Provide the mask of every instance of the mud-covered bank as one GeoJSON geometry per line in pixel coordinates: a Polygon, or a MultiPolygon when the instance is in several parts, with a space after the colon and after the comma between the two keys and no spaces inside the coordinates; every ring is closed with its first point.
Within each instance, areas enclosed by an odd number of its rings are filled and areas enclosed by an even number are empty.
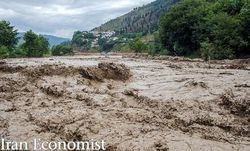
{"type": "Polygon", "coordinates": [[[199,60],[194,61],[188,60],[169,58],[162,59],[156,58],[152,60],[148,58],[123,58],[118,56],[106,58],[102,57],[78,57],[71,57],[32,59],[16,59],[1,61],[0,66],[0,133],[2,138],[18,141],[27,141],[39,138],[48,141],[62,140],[67,141],[76,140],[103,139],[108,143],[107,150],[145,150],[150,151],[155,150],[159,151],[174,150],[250,150],[250,88],[249,63],[240,61],[214,61],[209,64],[199,60]]]}

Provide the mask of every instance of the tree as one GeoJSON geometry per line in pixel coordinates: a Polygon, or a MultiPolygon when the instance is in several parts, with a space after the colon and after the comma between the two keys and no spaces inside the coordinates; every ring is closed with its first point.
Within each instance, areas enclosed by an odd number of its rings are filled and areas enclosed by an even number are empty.
{"type": "Polygon", "coordinates": [[[250,17],[250,1],[248,0],[183,0],[171,9],[161,18],[160,29],[160,36],[163,46],[170,52],[175,55],[198,55],[207,58],[221,59],[238,57],[244,55],[250,55],[249,48],[250,34],[249,30],[250,24],[249,15],[250,17]]]}
{"type": "Polygon", "coordinates": [[[15,53],[13,53],[12,57],[18,58],[21,57],[26,57],[27,56],[27,52],[25,50],[22,46],[23,45],[20,45],[16,48],[15,53]]]}
{"type": "Polygon", "coordinates": [[[91,47],[91,45],[95,38],[96,38],[94,34],[86,31],[80,32],[82,31],[78,31],[74,32],[74,34],[72,40],[72,44],[73,48],[79,51],[85,50],[89,50],[91,47]]]}
{"type": "Polygon", "coordinates": [[[240,23],[242,28],[241,27],[241,31],[242,37],[243,39],[246,43],[242,50],[238,53],[241,55],[250,55],[250,16],[249,18],[250,14],[250,3],[249,1],[245,3],[240,12],[239,17],[241,21],[240,23]]]}
{"type": "Polygon", "coordinates": [[[208,37],[209,37],[209,42],[211,45],[210,49],[211,55],[211,57],[215,59],[219,59],[234,58],[237,54],[242,48],[245,43],[241,36],[240,30],[239,25],[240,27],[240,20],[223,12],[221,13],[216,14],[209,20],[207,25],[211,28],[211,31],[208,37]]]}
{"type": "Polygon", "coordinates": [[[141,53],[142,51],[147,49],[147,46],[138,38],[136,38],[136,39],[130,42],[129,43],[130,49],[132,50],[136,53],[141,53]]]}
{"type": "Polygon", "coordinates": [[[63,44],[62,42],[62,44],[55,46],[53,46],[51,52],[52,50],[52,55],[54,56],[58,56],[69,55],[73,54],[73,51],[71,45],[63,44]]]}
{"type": "Polygon", "coordinates": [[[250,33],[249,30],[250,22],[249,18],[250,12],[250,1],[246,0],[234,0],[230,1],[226,0],[220,0],[215,2],[213,10],[214,14],[208,22],[208,26],[211,27],[210,41],[212,44],[214,50],[213,50],[215,58],[219,59],[228,58],[238,57],[246,54],[250,55],[249,48],[249,37],[250,33]]]}
{"type": "Polygon", "coordinates": [[[232,15],[236,15],[239,14],[242,8],[247,1],[248,0],[219,0],[216,2],[215,3],[213,7],[215,13],[224,12],[228,14],[234,16],[232,15]]]}
{"type": "Polygon", "coordinates": [[[75,32],[74,32],[72,40],[72,44],[79,47],[83,46],[85,44],[84,41],[84,37],[82,32],[81,31],[77,31],[75,32]]]}
{"type": "Polygon", "coordinates": [[[167,54],[166,50],[163,49],[161,42],[160,37],[158,32],[154,33],[154,40],[153,47],[151,48],[149,53],[152,55],[161,54],[167,54]]]}
{"type": "Polygon", "coordinates": [[[197,51],[200,46],[200,39],[202,39],[203,38],[201,33],[205,33],[206,28],[202,25],[205,22],[204,17],[205,17],[209,14],[208,3],[204,0],[183,0],[174,7],[169,11],[161,18],[160,27],[160,36],[163,46],[167,48],[167,50],[176,55],[189,55],[195,51],[197,51]]]}
{"type": "Polygon", "coordinates": [[[30,30],[31,31],[26,32],[24,36],[24,41],[25,41],[22,46],[23,49],[27,52],[27,56],[30,57],[41,57],[45,54],[48,53],[49,49],[49,43],[47,39],[41,36],[39,36],[30,30]]]}
{"type": "Polygon", "coordinates": [[[49,52],[49,44],[48,40],[44,37],[40,35],[38,37],[38,48],[41,52],[43,57],[44,54],[48,54],[49,52]]]}
{"type": "Polygon", "coordinates": [[[98,41],[99,46],[101,51],[106,52],[107,52],[111,51],[116,43],[117,42],[106,38],[99,38],[98,41]]]}
{"type": "Polygon", "coordinates": [[[12,27],[9,22],[5,21],[0,21],[0,44],[1,48],[3,46],[7,47],[9,53],[13,52],[14,49],[18,41],[17,34],[18,36],[18,34],[17,30],[15,30],[13,25],[12,27]]]}

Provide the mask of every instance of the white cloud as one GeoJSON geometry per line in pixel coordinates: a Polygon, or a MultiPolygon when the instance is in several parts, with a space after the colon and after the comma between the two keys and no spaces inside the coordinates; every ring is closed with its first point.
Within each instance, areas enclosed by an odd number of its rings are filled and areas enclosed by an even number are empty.
{"type": "Polygon", "coordinates": [[[0,18],[3,17],[9,18],[10,17],[14,17],[16,15],[15,11],[14,11],[10,9],[8,9],[0,8],[0,18]]]}
{"type": "Polygon", "coordinates": [[[77,30],[89,30],[111,19],[119,16],[131,10],[135,7],[141,6],[155,0],[89,0],[48,0],[22,0],[24,1],[16,0],[0,0],[0,20],[4,19],[9,21],[21,31],[25,31],[31,29],[38,33],[51,34],[59,36],[68,37],[72,36],[73,32],[77,30]]]}

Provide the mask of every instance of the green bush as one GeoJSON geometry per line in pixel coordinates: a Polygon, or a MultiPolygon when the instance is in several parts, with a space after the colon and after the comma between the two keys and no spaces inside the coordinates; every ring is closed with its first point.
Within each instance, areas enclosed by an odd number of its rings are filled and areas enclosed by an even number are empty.
{"type": "Polygon", "coordinates": [[[231,59],[235,57],[234,52],[233,50],[227,47],[228,48],[224,47],[216,46],[212,43],[205,41],[207,42],[202,42],[201,45],[201,55],[204,60],[213,59],[231,59]]]}
{"type": "Polygon", "coordinates": [[[207,41],[206,42],[202,42],[201,45],[201,56],[204,60],[208,61],[211,57],[212,44],[207,41]]]}
{"type": "Polygon", "coordinates": [[[9,57],[9,51],[7,47],[5,46],[0,46],[0,58],[3,59],[9,57]]]}
{"type": "Polygon", "coordinates": [[[16,58],[21,57],[26,57],[27,56],[27,52],[25,52],[25,50],[23,48],[19,47],[15,50],[15,57],[18,57],[16,58]]]}
{"type": "Polygon", "coordinates": [[[134,40],[129,42],[130,49],[134,51],[136,53],[140,53],[145,50],[147,49],[147,45],[142,42],[144,41],[142,41],[138,38],[137,38],[134,40]]]}
{"type": "Polygon", "coordinates": [[[126,43],[121,44],[123,43],[121,43],[117,43],[119,44],[115,44],[112,50],[112,51],[117,52],[129,53],[132,52],[128,44],[126,43]]]}
{"type": "Polygon", "coordinates": [[[18,47],[18,48],[15,49],[15,51],[11,52],[9,55],[10,58],[20,58],[28,56],[27,55],[27,54],[23,49],[18,47]]]}
{"type": "Polygon", "coordinates": [[[61,44],[61,45],[54,46],[51,51],[53,56],[59,56],[68,55],[72,55],[73,53],[72,47],[69,45],[65,45],[61,44]]]}

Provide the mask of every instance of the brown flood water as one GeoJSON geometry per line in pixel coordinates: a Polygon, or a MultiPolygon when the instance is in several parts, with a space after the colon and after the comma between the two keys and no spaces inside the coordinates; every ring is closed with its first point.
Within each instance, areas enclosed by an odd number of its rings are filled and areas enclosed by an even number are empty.
{"type": "Polygon", "coordinates": [[[140,57],[133,57],[111,56],[107,57],[90,55],[89,56],[56,57],[52,58],[12,59],[0,61],[0,130],[1,138],[18,141],[29,141],[38,138],[48,141],[62,140],[66,141],[77,140],[103,139],[108,143],[107,150],[112,151],[217,151],[250,151],[250,67],[249,60],[236,60],[212,61],[210,65],[203,61],[169,57],[151,59],[140,57]]]}

